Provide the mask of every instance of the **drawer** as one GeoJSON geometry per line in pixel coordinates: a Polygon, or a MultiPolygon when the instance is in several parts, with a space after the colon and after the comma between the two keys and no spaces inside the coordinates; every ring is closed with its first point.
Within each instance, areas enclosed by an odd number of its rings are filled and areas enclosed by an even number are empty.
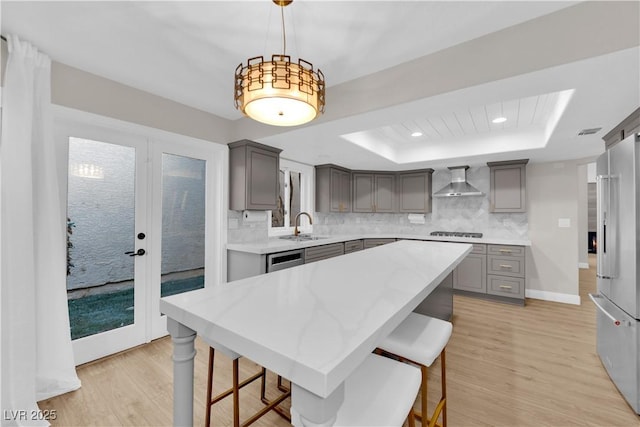
{"type": "Polygon", "coordinates": [[[337,256],[344,254],[344,247],[343,243],[336,243],[332,244],[310,247],[305,249],[305,264],[308,263],[337,256]]]}
{"type": "Polygon", "coordinates": [[[523,257],[500,256],[490,255],[488,256],[487,273],[490,274],[524,277],[524,266],[525,261],[523,257]]]}
{"type": "Polygon", "coordinates": [[[350,241],[344,242],[344,254],[362,250],[364,249],[364,245],[363,240],[354,240],[350,241]]]}
{"type": "Polygon", "coordinates": [[[512,277],[493,275],[487,275],[487,293],[490,294],[511,297],[524,298],[525,294],[525,279],[523,278],[512,277]]]}
{"type": "Polygon", "coordinates": [[[525,246],[500,245],[496,245],[488,244],[488,255],[512,256],[519,257],[524,257],[525,253],[525,246]]]}
{"type": "Polygon", "coordinates": [[[486,254],[487,252],[487,245],[485,244],[473,244],[473,248],[471,252],[471,253],[476,254],[486,254]]]}
{"type": "Polygon", "coordinates": [[[396,239],[394,238],[372,238],[370,239],[364,239],[364,249],[366,249],[386,244],[391,243],[396,241],[396,239]]]}

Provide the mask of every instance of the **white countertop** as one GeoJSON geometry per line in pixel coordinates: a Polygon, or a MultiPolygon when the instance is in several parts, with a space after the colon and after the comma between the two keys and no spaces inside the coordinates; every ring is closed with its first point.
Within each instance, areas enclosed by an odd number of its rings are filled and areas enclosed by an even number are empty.
{"type": "Polygon", "coordinates": [[[329,396],[376,346],[378,342],[395,328],[416,306],[428,296],[471,250],[473,246],[440,242],[400,241],[394,243],[280,271],[166,297],[160,299],[160,311],[175,321],[289,379],[297,385],[323,398],[329,396]]]}
{"type": "Polygon", "coordinates": [[[351,240],[373,238],[386,238],[409,239],[435,241],[448,242],[494,244],[524,246],[531,246],[530,240],[526,239],[516,239],[485,237],[479,238],[448,237],[438,236],[432,236],[421,234],[362,234],[356,235],[322,236],[327,238],[305,241],[298,242],[274,237],[265,242],[249,243],[228,243],[226,249],[236,251],[257,254],[266,254],[303,248],[347,241],[351,240]]]}

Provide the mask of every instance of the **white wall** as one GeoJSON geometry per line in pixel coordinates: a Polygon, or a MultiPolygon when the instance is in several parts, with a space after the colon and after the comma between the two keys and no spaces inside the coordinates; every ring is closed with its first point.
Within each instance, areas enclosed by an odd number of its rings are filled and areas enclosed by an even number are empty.
{"type": "Polygon", "coordinates": [[[527,252],[526,264],[527,296],[531,297],[579,304],[578,259],[577,243],[578,239],[578,161],[565,161],[561,162],[531,164],[527,165],[527,198],[529,235],[532,245],[527,252]],[[560,227],[562,221],[568,223],[569,227],[560,227]]]}

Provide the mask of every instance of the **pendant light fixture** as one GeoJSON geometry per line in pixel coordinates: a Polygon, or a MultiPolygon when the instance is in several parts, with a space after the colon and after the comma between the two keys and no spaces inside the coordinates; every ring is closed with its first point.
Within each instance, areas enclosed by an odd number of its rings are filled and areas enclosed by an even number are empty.
{"type": "Polygon", "coordinates": [[[290,56],[286,55],[286,37],[284,21],[284,7],[289,5],[294,0],[272,0],[281,9],[283,46],[282,54],[272,55],[271,61],[265,61],[263,56],[249,58],[245,66],[241,62],[235,70],[235,90],[234,99],[236,108],[252,119],[266,124],[280,126],[293,126],[306,123],[314,119],[324,112],[325,100],[325,83],[323,73],[319,70],[314,70],[313,65],[302,59],[292,63],[290,56]]]}

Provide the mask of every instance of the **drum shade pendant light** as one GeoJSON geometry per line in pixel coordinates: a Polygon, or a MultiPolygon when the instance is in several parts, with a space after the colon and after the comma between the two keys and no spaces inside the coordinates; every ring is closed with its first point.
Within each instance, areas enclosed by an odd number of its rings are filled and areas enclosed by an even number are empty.
{"type": "Polygon", "coordinates": [[[319,70],[314,70],[313,65],[302,59],[292,63],[290,56],[286,55],[286,38],[284,20],[284,7],[290,4],[294,0],[272,0],[276,5],[280,6],[282,19],[283,54],[272,55],[271,60],[265,61],[263,56],[254,57],[247,60],[246,65],[240,63],[235,71],[235,90],[234,99],[236,108],[254,120],[271,125],[282,126],[293,126],[306,123],[314,119],[324,112],[325,100],[325,83],[323,73],[319,70]]]}

